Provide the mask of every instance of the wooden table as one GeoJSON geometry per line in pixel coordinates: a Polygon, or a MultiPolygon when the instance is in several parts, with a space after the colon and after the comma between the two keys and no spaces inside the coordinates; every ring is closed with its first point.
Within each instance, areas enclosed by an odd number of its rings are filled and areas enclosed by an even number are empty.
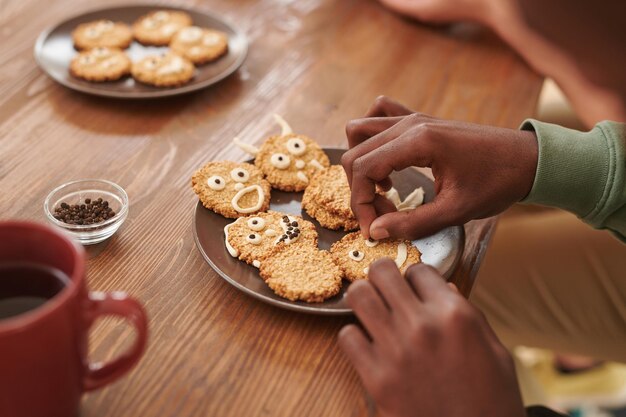
{"type": "MultiPolygon", "coordinates": [[[[258,142],[276,129],[270,114],[280,113],[300,132],[311,135],[325,145],[347,145],[343,129],[347,120],[361,115],[378,94],[387,94],[414,108],[437,116],[514,127],[532,113],[541,82],[514,54],[491,35],[469,26],[435,30],[406,21],[368,0],[202,1],[171,1],[172,5],[191,6],[221,14],[246,31],[251,43],[248,59],[240,71],[215,87],[183,97],[143,102],[102,99],[71,92],[48,79],[36,65],[31,50],[40,30],[82,10],[84,2],[64,0],[43,4],[35,0],[3,1],[0,11],[0,215],[4,218],[18,218],[43,221],[42,204],[47,193],[60,183],[79,178],[105,178],[124,186],[131,199],[130,215],[120,232],[102,246],[90,249],[89,286],[98,290],[125,290],[145,303],[151,319],[150,346],[135,372],[109,387],[85,397],[81,415],[105,417],[267,416],[357,416],[371,414],[373,409],[356,376],[336,346],[336,333],[350,319],[310,316],[283,311],[254,300],[233,288],[214,273],[197,252],[191,232],[192,212],[197,200],[189,185],[191,173],[208,160],[231,158],[240,161],[246,156],[229,142],[235,135],[258,142]]],[[[466,224],[467,245],[462,264],[453,279],[468,295],[495,222],[491,219],[466,224]]],[[[97,326],[92,335],[92,359],[109,359],[131,343],[132,331],[112,319],[97,326]]],[[[118,1],[91,1],[89,7],[124,4],[118,1]]]]}

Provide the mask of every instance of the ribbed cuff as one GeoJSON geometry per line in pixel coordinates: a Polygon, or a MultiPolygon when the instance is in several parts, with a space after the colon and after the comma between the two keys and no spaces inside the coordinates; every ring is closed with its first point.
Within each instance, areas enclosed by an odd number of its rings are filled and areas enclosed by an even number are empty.
{"type": "Polygon", "coordinates": [[[537,170],[532,189],[523,202],[558,207],[571,212],[582,218],[592,217],[598,211],[608,194],[608,183],[611,166],[611,157],[610,146],[601,129],[597,127],[589,132],[582,132],[530,119],[522,124],[521,129],[536,132],[539,150],[537,170]]]}

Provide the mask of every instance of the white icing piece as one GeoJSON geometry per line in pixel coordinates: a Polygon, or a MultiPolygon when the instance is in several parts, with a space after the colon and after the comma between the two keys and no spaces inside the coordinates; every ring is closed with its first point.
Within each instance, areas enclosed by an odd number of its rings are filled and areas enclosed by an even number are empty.
{"type": "Polygon", "coordinates": [[[359,262],[363,260],[364,258],[364,254],[362,251],[354,250],[350,250],[348,253],[349,258],[355,261],[359,262]]]}
{"type": "Polygon", "coordinates": [[[248,218],[247,224],[250,229],[254,231],[260,231],[264,229],[266,224],[264,219],[259,217],[253,217],[249,219],[248,218]]]}
{"type": "Polygon", "coordinates": [[[314,159],[309,162],[309,163],[316,168],[322,170],[324,169],[324,166],[316,159],[314,159]]]}
{"type": "Polygon", "coordinates": [[[150,17],[156,21],[160,21],[161,22],[166,21],[170,19],[170,15],[168,12],[164,11],[159,11],[155,13],[150,17]]]}
{"type": "Polygon", "coordinates": [[[176,56],[171,59],[171,61],[162,67],[157,70],[157,75],[166,75],[173,74],[181,72],[184,68],[184,61],[180,57],[176,56]]]}
{"type": "Polygon", "coordinates": [[[103,47],[97,47],[91,50],[91,55],[95,56],[93,57],[103,58],[111,56],[111,52],[112,51],[107,48],[103,47]]]}
{"type": "Polygon", "coordinates": [[[203,38],[202,43],[207,46],[212,46],[217,45],[220,41],[221,37],[218,34],[214,33],[206,33],[203,38]]]}
{"type": "Polygon", "coordinates": [[[173,34],[179,29],[179,25],[175,23],[169,23],[162,26],[160,30],[163,35],[168,36],[173,34]]]}
{"type": "Polygon", "coordinates": [[[232,170],[231,170],[230,174],[232,179],[237,182],[244,183],[248,181],[250,176],[249,172],[245,169],[243,168],[236,168],[232,170]]]}
{"type": "Polygon", "coordinates": [[[213,175],[207,179],[207,184],[210,188],[214,190],[219,191],[223,190],[225,188],[226,184],[225,180],[221,176],[215,175],[213,175]]]}
{"type": "Polygon", "coordinates": [[[200,55],[202,52],[202,48],[198,47],[199,46],[195,46],[189,49],[189,54],[194,55],[200,55]]]}
{"type": "Polygon", "coordinates": [[[237,191],[242,190],[240,189],[244,188],[244,184],[242,183],[237,183],[234,185],[234,189],[237,191]]]}
{"type": "Polygon", "coordinates": [[[260,268],[261,264],[260,261],[256,260],[253,260],[252,265],[257,268],[260,268]]]}
{"type": "Polygon", "coordinates": [[[251,235],[246,236],[246,241],[254,245],[258,245],[261,243],[262,239],[261,235],[260,235],[256,233],[249,234],[251,235]]]}
{"type": "Polygon", "coordinates": [[[85,35],[90,38],[97,38],[103,35],[104,33],[112,30],[115,24],[111,21],[103,21],[98,23],[94,26],[90,27],[85,31],[85,35]]]}
{"type": "Polygon", "coordinates": [[[261,208],[265,197],[264,192],[260,185],[256,184],[244,188],[238,191],[232,199],[231,204],[236,211],[243,214],[250,213],[257,211],[261,208]],[[238,203],[241,198],[245,195],[256,190],[258,197],[258,199],[255,205],[247,208],[242,208],[238,203]]]}
{"type": "Polygon", "coordinates": [[[295,165],[297,169],[303,169],[305,166],[305,162],[303,160],[299,159],[297,161],[296,159],[295,165]]]}
{"type": "Polygon", "coordinates": [[[363,269],[363,272],[366,274],[368,274],[369,270],[369,267],[367,267],[363,269]]]}
{"type": "Polygon", "coordinates": [[[276,153],[272,155],[270,159],[270,163],[275,167],[282,170],[287,169],[289,166],[291,161],[289,156],[286,155],[281,153],[276,153]]]}
{"type": "Polygon", "coordinates": [[[393,187],[385,193],[386,198],[390,200],[396,207],[400,204],[401,204],[401,200],[398,191],[393,187]]]}
{"type": "Polygon", "coordinates": [[[109,58],[101,63],[102,67],[107,68],[109,68],[119,63],[119,60],[117,56],[112,56],[114,57],[109,58]]]}
{"type": "Polygon", "coordinates": [[[294,133],[293,132],[293,131],[289,124],[279,115],[278,114],[274,114],[274,118],[277,123],[281,128],[281,136],[283,136],[294,133]]]}
{"type": "Polygon", "coordinates": [[[278,235],[278,232],[273,229],[266,229],[264,233],[266,236],[271,237],[278,235]]]}
{"type": "Polygon", "coordinates": [[[245,152],[255,155],[259,152],[258,148],[252,145],[243,142],[237,137],[233,138],[233,143],[245,152]]]}
{"type": "Polygon", "coordinates": [[[160,63],[163,60],[159,57],[154,57],[146,61],[144,61],[144,66],[148,69],[152,69],[150,70],[157,68],[160,63]]]}
{"type": "Polygon", "coordinates": [[[94,63],[95,61],[94,57],[90,55],[84,55],[79,58],[79,61],[81,65],[85,65],[94,63]]]}
{"type": "Polygon", "coordinates": [[[425,193],[422,187],[417,188],[404,199],[401,203],[396,205],[397,209],[400,211],[415,209],[417,207],[423,204],[424,200],[424,195],[425,193]]]}
{"type": "Polygon", "coordinates": [[[398,246],[398,251],[397,256],[395,260],[395,262],[398,268],[401,268],[402,266],[405,262],[406,261],[408,252],[407,251],[407,247],[405,243],[401,242],[398,246]]]}
{"type": "Polygon", "coordinates": [[[237,219],[237,220],[229,224],[228,224],[224,227],[225,241],[225,245],[227,250],[232,257],[238,257],[239,253],[236,249],[231,246],[228,240],[229,234],[229,228],[240,220],[241,219],[237,219]]]}
{"type": "Polygon", "coordinates": [[[296,173],[298,179],[304,182],[308,183],[308,178],[304,172],[300,171],[298,171],[297,174],[296,173]]]}
{"type": "Polygon", "coordinates": [[[198,41],[201,39],[203,32],[201,28],[197,27],[188,27],[180,30],[177,36],[178,39],[185,43],[193,43],[198,41]]]}
{"type": "Polygon", "coordinates": [[[287,141],[286,146],[288,150],[292,155],[299,156],[305,153],[306,151],[306,145],[302,139],[297,137],[293,138],[291,138],[287,141]]]}
{"type": "Polygon", "coordinates": [[[374,240],[370,238],[369,239],[365,239],[364,244],[369,247],[373,247],[377,246],[379,242],[378,240],[374,240]]]}

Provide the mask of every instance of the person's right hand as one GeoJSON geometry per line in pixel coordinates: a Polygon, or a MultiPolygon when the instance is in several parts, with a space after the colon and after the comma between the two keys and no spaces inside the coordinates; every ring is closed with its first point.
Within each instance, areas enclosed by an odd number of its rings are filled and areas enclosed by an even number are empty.
{"type": "Polygon", "coordinates": [[[341,159],[352,190],[351,206],[365,238],[383,239],[388,237],[412,239],[431,234],[447,226],[463,224],[469,220],[488,217],[499,213],[522,199],[530,192],[534,180],[538,156],[538,147],[535,134],[531,132],[439,119],[419,113],[414,113],[388,98],[380,97],[366,116],[375,116],[351,121],[345,126],[350,148],[341,159]],[[409,211],[381,210],[381,196],[376,193],[376,184],[385,189],[390,186],[389,174],[413,166],[430,167],[435,178],[436,197],[433,201],[409,211]]]}
{"type": "Polygon", "coordinates": [[[492,3],[496,3],[504,0],[379,0],[382,4],[391,9],[406,16],[428,23],[449,23],[463,21],[473,21],[484,22],[489,10],[493,7],[492,3]]]}

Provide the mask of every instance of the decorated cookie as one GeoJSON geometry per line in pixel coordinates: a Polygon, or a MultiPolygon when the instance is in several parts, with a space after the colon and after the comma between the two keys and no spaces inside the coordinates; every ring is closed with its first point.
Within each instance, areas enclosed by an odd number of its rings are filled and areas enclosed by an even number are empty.
{"type": "Polygon", "coordinates": [[[262,146],[258,149],[235,138],[235,143],[245,151],[255,155],[255,165],[261,169],[273,187],[285,191],[303,191],[309,184],[312,175],[330,165],[329,159],[325,153],[315,141],[303,135],[294,134],[290,126],[279,116],[275,115],[277,122],[281,125],[282,131],[280,135],[272,136],[265,141],[262,146]]]}
{"type": "Polygon", "coordinates": [[[79,50],[90,49],[97,47],[103,47],[125,49],[131,44],[133,37],[131,29],[127,24],[120,22],[115,22],[108,20],[99,20],[81,24],[72,32],[72,38],[74,43],[74,47],[79,50]]]}
{"type": "Polygon", "coordinates": [[[311,303],[316,302],[321,302],[336,295],[340,291],[343,275],[342,270],[335,264],[329,252],[321,250],[309,245],[287,245],[283,248],[277,246],[270,255],[260,264],[260,275],[277,295],[292,301],[301,300],[311,303]]]}
{"type": "Polygon", "coordinates": [[[236,218],[265,211],[269,208],[271,187],[267,181],[263,179],[263,175],[258,168],[250,164],[227,161],[220,161],[216,162],[209,162],[193,174],[191,183],[194,191],[199,197],[204,207],[228,218],[236,218]]]}
{"type": "Polygon", "coordinates": [[[313,224],[299,217],[271,211],[250,216],[238,218],[235,222],[229,224],[224,228],[225,238],[225,245],[230,255],[238,258],[258,268],[266,258],[278,244],[282,243],[281,247],[306,245],[316,248],[318,235],[313,224]]]}
{"type": "Polygon", "coordinates": [[[195,67],[190,61],[176,54],[170,52],[163,55],[158,55],[148,56],[140,60],[133,63],[131,71],[133,77],[138,81],[159,87],[173,87],[182,85],[188,82],[193,78],[195,67]]]}
{"type": "Polygon", "coordinates": [[[192,25],[192,20],[188,13],[180,11],[176,11],[159,10],[150,13],[139,18],[133,25],[133,33],[135,38],[139,42],[145,45],[164,46],[169,44],[175,34],[181,29],[192,25]]]}
{"type": "Polygon", "coordinates": [[[345,171],[341,165],[333,165],[327,169],[321,170],[313,176],[310,183],[305,192],[311,194],[311,198],[331,213],[344,217],[354,219],[354,215],[350,207],[351,192],[345,171]]]}
{"type": "Polygon", "coordinates": [[[117,80],[129,74],[131,66],[131,61],[123,51],[115,48],[97,47],[80,53],[71,60],[70,67],[70,73],[76,77],[95,82],[110,81],[117,80]]]}
{"type": "Polygon", "coordinates": [[[326,208],[315,201],[313,193],[306,188],[302,200],[302,209],[306,211],[308,215],[317,220],[322,227],[333,230],[337,230],[342,229],[346,231],[350,231],[358,229],[359,227],[357,220],[352,216],[344,216],[332,213],[326,208]]]}
{"type": "Polygon", "coordinates": [[[179,30],[173,37],[169,46],[175,52],[188,59],[195,64],[204,64],[216,60],[227,52],[228,48],[228,38],[225,33],[215,30],[191,26],[179,30]]]}
{"type": "Polygon", "coordinates": [[[353,281],[360,279],[366,279],[370,264],[378,259],[386,257],[394,259],[399,269],[404,273],[410,265],[421,262],[421,255],[418,249],[413,246],[410,241],[394,240],[386,240],[376,241],[370,239],[366,241],[358,231],[347,235],[333,244],[330,251],[336,263],[340,266],[348,280],[353,281]]]}

